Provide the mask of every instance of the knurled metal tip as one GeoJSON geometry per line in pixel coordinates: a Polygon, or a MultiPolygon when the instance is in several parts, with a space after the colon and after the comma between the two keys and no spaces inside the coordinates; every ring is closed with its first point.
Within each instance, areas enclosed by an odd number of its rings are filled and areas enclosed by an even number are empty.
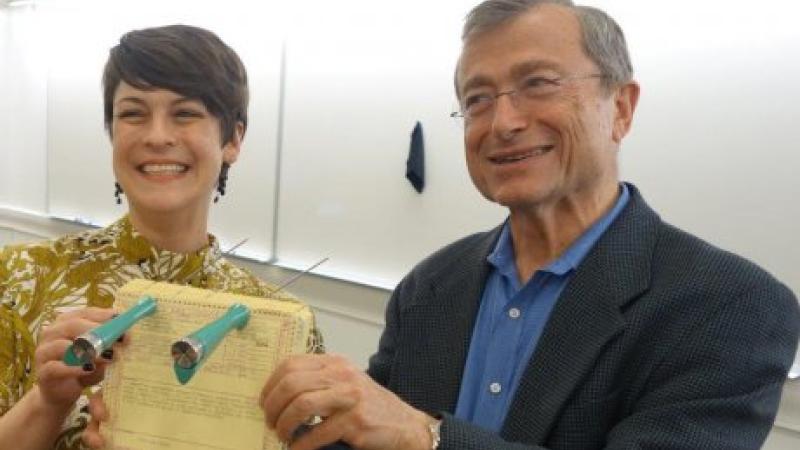
{"type": "Polygon", "coordinates": [[[101,339],[92,333],[87,333],[80,336],[75,339],[72,345],[72,352],[75,357],[83,363],[91,363],[103,350],[103,343],[101,339]]]}
{"type": "Polygon", "coordinates": [[[196,366],[202,357],[203,351],[200,343],[188,338],[184,338],[174,343],[171,348],[171,355],[176,365],[184,369],[190,369],[196,366]]]}

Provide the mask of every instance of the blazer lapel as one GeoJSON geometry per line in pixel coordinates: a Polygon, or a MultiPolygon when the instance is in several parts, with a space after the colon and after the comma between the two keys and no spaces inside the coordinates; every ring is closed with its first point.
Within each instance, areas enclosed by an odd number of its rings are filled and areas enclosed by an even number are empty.
{"type": "Polygon", "coordinates": [[[502,435],[511,441],[543,442],[560,413],[562,407],[578,384],[593,368],[595,360],[608,341],[624,330],[625,323],[619,307],[647,289],[650,281],[650,260],[660,219],[644,202],[636,189],[629,185],[632,195],[628,205],[584,260],[557,302],[535,351],[522,377],[502,430],[502,435]]]}
{"type": "Polygon", "coordinates": [[[411,403],[430,412],[448,411],[454,412],[460,389],[460,383],[485,282],[489,272],[489,266],[486,258],[498,238],[500,227],[482,236],[476,245],[469,246],[466,251],[451,258],[450,263],[431,273],[427,282],[428,295],[422,295],[403,313],[404,321],[415,324],[413,328],[419,331],[411,340],[416,343],[417,360],[412,363],[416,373],[411,374],[417,384],[437,386],[435,389],[421,391],[409,388],[407,396],[411,403]],[[436,355],[432,359],[427,355],[436,355]]]}

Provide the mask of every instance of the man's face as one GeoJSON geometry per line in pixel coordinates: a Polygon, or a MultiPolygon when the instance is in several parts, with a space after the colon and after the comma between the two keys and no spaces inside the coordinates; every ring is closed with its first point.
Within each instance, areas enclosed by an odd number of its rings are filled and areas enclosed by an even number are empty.
{"type": "Polygon", "coordinates": [[[485,197],[512,209],[530,209],[590,197],[598,188],[617,183],[616,155],[619,143],[630,122],[620,123],[619,89],[608,90],[603,84],[599,69],[584,53],[579,22],[569,9],[553,5],[543,5],[495,29],[473,36],[465,43],[457,74],[457,87],[462,106],[468,107],[475,99],[490,98],[499,93],[516,90],[515,94],[498,96],[491,108],[472,117],[465,117],[465,146],[468,169],[473,182],[485,197]],[[529,95],[533,86],[547,79],[546,86],[529,95]]]}

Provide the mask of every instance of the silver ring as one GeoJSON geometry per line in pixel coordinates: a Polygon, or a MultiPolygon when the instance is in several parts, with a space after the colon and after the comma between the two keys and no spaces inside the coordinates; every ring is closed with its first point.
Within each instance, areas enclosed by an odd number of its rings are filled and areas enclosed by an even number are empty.
{"type": "Polygon", "coordinates": [[[318,415],[310,415],[303,423],[303,425],[309,426],[313,426],[317,425],[323,421],[322,417],[318,415]]]}

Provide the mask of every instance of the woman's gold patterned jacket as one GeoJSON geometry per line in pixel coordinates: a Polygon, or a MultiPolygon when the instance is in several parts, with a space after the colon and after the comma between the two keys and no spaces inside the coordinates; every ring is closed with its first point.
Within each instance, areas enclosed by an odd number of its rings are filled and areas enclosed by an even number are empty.
{"type": "MultiPolygon", "coordinates": [[[[115,291],[129,280],[137,278],[178,283],[238,294],[277,299],[284,301],[298,301],[286,293],[271,294],[271,286],[223,258],[215,237],[209,236],[209,246],[193,253],[182,254],[157,249],[136,232],[127,216],[107,227],[84,232],[41,243],[10,246],[0,249],[0,416],[9,410],[35,383],[33,359],[38,336],[43,326],[52,321],[60,313],[88,306],[109,308],[113,305],[115,291]]],[[[64,430],[55,445],[54,449],[81,449],[80,434],[88,420],[86,396],[82,396],[66,423],[64,430]]],[[[308,352],[321,352],[323,342],[316,328],[308,345],[308,352]]]]}

